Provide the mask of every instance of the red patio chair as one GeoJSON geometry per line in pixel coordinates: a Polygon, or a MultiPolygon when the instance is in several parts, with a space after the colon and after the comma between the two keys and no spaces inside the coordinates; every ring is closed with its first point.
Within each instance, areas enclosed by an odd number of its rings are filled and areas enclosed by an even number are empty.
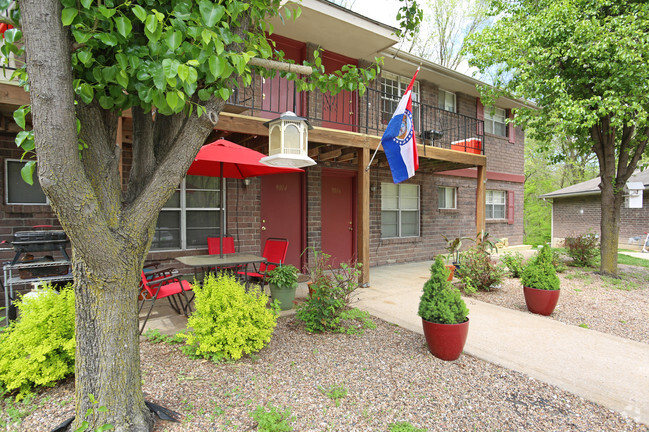
{"type": "Polygon", "coordinates": [[[187,280],[180,280],[179,276],[173,273],[173,269],[168,268],[160,270],[150,271],[146,273],[142,270],[141,283],[141,287],[142,299],[139,308],[138,314],[142,311],[145,301],[151,299],[151,306],[143,322],[140,331],[141,335],[151,313],[157,299],[167,298],[172,308],[179,314],[188,315],[191,299],[188,299],[185,293],[193,289],[187,280]],[[186,302],[183,304],[183,297],[186,302]]]}
{"type": "Polygon", "coordinates": [[[276,267],[284,264],[285,262],[289,241],[284,238],[267,238],[262,255],[267,261],[260,264],[258,269],[255,268],[252,272],[238,272],[239,275],[258,281],[262,287],[265,285],[266,273],[276,267]]]}
{"type": "MultiPolygon", "coordinates": [[[[207,237],[208,251],[209,254],[220,254],[220,244],[221,242],[219,237],[207,237]]],[[[235,248],[234,241],[233,237],[228,236],[223,238],[223,254],[228,254],[235,253],[235,248]]]]}

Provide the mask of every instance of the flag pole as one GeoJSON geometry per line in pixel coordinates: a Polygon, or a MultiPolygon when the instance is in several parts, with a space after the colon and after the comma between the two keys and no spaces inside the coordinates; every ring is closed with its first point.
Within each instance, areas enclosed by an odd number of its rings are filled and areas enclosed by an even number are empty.
{"type": "MultiPolygon", "coordinates": [[[[365,169],[365,172],[369,171],[371,165],[381,145],[381,141],[380,141],[371,158],[368,164],[365,169]]],[[[413,77],[413,81],[414,79],[421,67],[422,63],[421,61],[420,64],[415,73],[413,77]]]]}

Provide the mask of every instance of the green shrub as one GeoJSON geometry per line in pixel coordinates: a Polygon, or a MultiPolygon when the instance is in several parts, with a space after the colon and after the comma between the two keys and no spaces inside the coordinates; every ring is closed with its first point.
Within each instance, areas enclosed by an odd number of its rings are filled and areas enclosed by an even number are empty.
{"type": "Polygon", "coordinates": [[[524,267],[523,263],[524,259],[523,255],[519,252],[506,252],[501,258],[502,263],[506,266],[509,273],[511,277],[516,278],[520,278],[524,267]]]}
{"type": "Polygon", "coordinates": [[[482,290],[489,291],[493,285],[500,284],[504,277],[505,271],[503,265],[497,263],[491,258],[490,253],[481,247],[475,246],[462,253],[462,264],[456,271],[459,277],[465,285],[464,289],[468,292],[474,292],[477,290],[482,290]]]}
{"type": "Polygon", "coordinates": [[[418,315],[425,320],[431,322],[445,324],[455,324],[465,322],[469,311],[461,297],[459,290],[453,288],[452,284],[447,280],[448,272],[439,254],[430,268],[431,273],[431,277],[424,285],[423,290],[423,294],[420,299],[418,315]]]}
{"type": "Polygon", "coordinates": [[[389,432],[426,432],[426,429],[422,428],[417,428],[408,422],[394,422],[396,423],[391,423],[388,427],[389,432]]]}
{"type": "Polygon", "coordinates": [[[292,265],[285,265],[281,266],[278,266],[268,272],[267,277],[268,282],[273,284],[281,288],[292,288],[297,286],[298,282],[297,268],[292,265]]]}
{"type": "Polygon", "coordinates": [[[297,308],[297,318],[304,322],[308,332],[317,333],[330,331],[334,332],[361,333],[366,328],[374,328],[375,324],[369,319],[369,314],[354,308],[350,308],[353,294],[359,286],[358,281],[361,264],[350,265],[342,263],[338,269],[333,269],[318,276],[311,287],[313,291],[310,297],[297,308]]]}
{"type": "Polygon", "coordinates": [[[269,401],[268,408],[259,405],[251,414],[252,418],[258,423],[257,430],[261,432],[289,432],[295,430],[291,424],[296,418],[291,415],[291,410],[288,408],[281,410],[277,407],[273,406],[269,401]]]}
{"type": "Polygon", "coordinates": [[[594,267],[596,258],[599,254],[599,241],[598,236],[592,233],[588,233],[586,234],[582,234],[575,237],[569,237],[565,238],[566,254],[571,258],[574,265],[581,267],[594,267]]]}
{"type": "Polygon", "coordinates": [[[536,257],[531,260],[529,264],[525,267],[521,276],[521,282],[524,286],[537,289],[550,290],[556,290],[560,289],[560,281],[556,273],[556,270],[553,264],[553,254],[550,247],[546,245],[539,252],[536,257]]]}
{"type": "Polygon", "coordinates": [[[244,287],[231,275],[221,273],[215,277],[212,273],[207,276],[202,286],[196,285],[192,288],[195,294],[195,312],[188,318],[188,324],[193,330],[185,335],[188,343],[183,352],[214,360],[240,359],[243,355],[259,351],[269,342],[277,321],[277,312],[267,308],[268,296],[261,293],[257,288],[247,293],[244,287]]]}
{"type": "Polygon", "coordinates": [[[554,266],[557,273],[561,273],[566,271],[568,267],[566,265],[563,258],[566,254],[566,250],[562,248],[551,248],[551,253],[552,257],[551,261],[553,266],[554,266]]]}
{"type": "Polygon", "coordinates": [[[7,391],[18,390],[18,399],[28,395],[35,386],[50,386],[74,373],[75,355],[75,310],[73,289],[69,285],[58,292],[49,286],[40,291],[39,296],[26,298],[16,301],[16,306],[19,312],[17,320],[12,322],[0,335],[0,381],[7,391]]]}

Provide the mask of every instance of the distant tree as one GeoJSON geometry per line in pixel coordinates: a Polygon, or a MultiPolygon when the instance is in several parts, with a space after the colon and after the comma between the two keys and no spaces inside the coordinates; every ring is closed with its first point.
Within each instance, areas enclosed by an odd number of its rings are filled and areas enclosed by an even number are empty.
{"type": "MultiPolygon", "coordinates": [[[[524,237],[527,244],[540,244],[549,242],[551,235],[551,203],[540,199],[541,195],[590,179],[597,175],[597,168],[594,154],[581,155],[577,153],[577,149],[571,145],[574,140],[559,136],[555,136],[543,141],[532,138],[526,139],[525,148],[524,237]]],[[[534,133],[528,130],[531,135],[534,133]]]]}
{"type": "Polygon", "coordinates": [[[493,0],[490,16],[500,17],[497,23],[472,36],[466,50],[471,56],[470,63],[482,70],[497,67],[496,89],[480,88],[486,104],[495,103],[495,97],[502,93],[535,101],[540,109],[517,109],[516,122],[532,129],[538,138],[552,136],[558,130],[576,139],[566,145],[582,154],[591,152],[597,155],[601,180],[601,273],[617,275],[617,253],[621,206],[624,200],[624,186],[646,151],[649,134],[649,70],[649,2],[634,0],[569,0],[558,2],[551,0],[493,0]]]}
{"type": "Polygon", "coordinates": [[[482,0],[427,0],[422,7],[424,11],[424,18],[415,36],[411,41],[408,51],[419,56],[451,69],[457,69],[465,59],[463,50],[466,38],[483,28],[488,22],[486,1],[482,0]]]}

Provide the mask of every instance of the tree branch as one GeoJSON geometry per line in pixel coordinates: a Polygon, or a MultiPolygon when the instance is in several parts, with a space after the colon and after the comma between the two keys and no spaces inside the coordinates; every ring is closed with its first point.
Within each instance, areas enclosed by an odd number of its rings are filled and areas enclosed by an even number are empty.
{"type": "Polygon", "coordinates": [[[154,152],[153,116],[151,112],[144,112],[140,106],[132,106],[133,130],[133,149],[131,170],[129,176],[128,184],[124,200],[125,205],[130,204],[141,192],[156,167],[156,158],[154,152]]]}
{"type": "Polygon", "coordinates": [[[95,101],[88,105],[78,100],[76,107],[77,116],[81,124],[80,139],[86,143],[93,143],[81,152],[81,160],[86,176],[90,183],[100,206],[100,211],[105,215],[109,216],[106,220],[113,229],[117,227],[117,218],[121,205],[121,183],[119,173],[119,164],[120,148],[116,145],[117,123],[118,117],[115,112],[102,109],[95,101]]]}
{"type": "Polygon", "coordinates": [[[157,217],[159,210],[174,192],[174,188],[169,186],[177,186],[185,175],[194,158],[218,120],[218,115],[226,104],[224,100],[213,98],[204,104],[208,113],[212,113],[212,116],[204,115],[199,118],[195,112],[188,118],[184,126],[179,131],[176,138],[171,144],[168,151],[162,160],[157,160],[157,168],[145,186],[128,207],[124,209],[123,223],[136,232],[150,225],[157,217]]]}
{"type": "MultiPolygon", "coordinates": [[[[104,249],[117,247],[102,215],[100,205],[79,158],[70,57],[71,36],[63,27],[61,21],[61,2],[56,0],[22,0],[21,5],[22,21],[27,57],[27,66],[31,87],[30,97],[32,105],[33,125],[39,168],[39,180],[61,224],[70,237],[75,253],[90,256],[95,255],[98,243],[104,249]]],[[[110,266],[110,262],[98,264],[110,266]]]]}

